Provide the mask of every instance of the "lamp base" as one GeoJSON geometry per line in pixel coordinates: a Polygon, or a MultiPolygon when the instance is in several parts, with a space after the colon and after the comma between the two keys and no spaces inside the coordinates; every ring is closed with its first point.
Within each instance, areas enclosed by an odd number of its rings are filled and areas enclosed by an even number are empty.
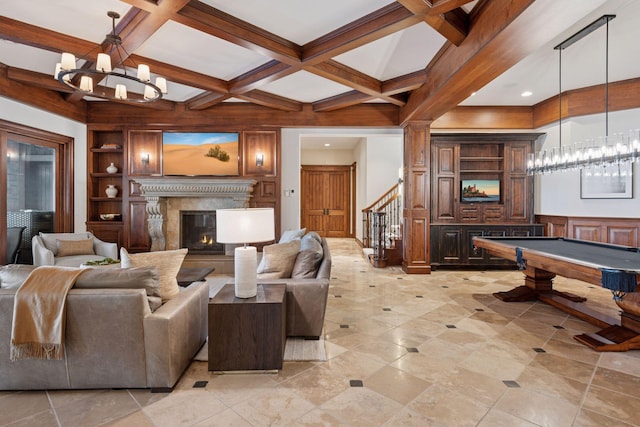
{"type": "Polygon", "coordinates": [[[234,255],[235,296],[238,298],[251,298],[257,296],[257,251],[256,247],[248,246],[235,248],[234,255]]]}

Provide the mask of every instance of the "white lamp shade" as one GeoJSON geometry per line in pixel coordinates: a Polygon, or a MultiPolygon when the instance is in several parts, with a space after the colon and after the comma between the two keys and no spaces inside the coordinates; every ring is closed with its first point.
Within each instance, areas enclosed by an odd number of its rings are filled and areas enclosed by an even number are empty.
{"type": "Polygon", "coordinates": [[[81,77],[80,86],[80,90],[81,90],[85,92],[92,92],[93,90],[93,80],[91,77],[87,76],[83,76],[81,77]]]}
{"type": "Polygon", "coordinates": [[[104,72],[108,72],[107,73],[112,71],[111,65],[111,61],[110,56],[104,53],[99,53],[97,57],[96,66],[96,70],[104,72]]]}
{"type": "Polygon", "coordinates": [[[119,99],[127,99],[127,89],[125,85],[121,84],[117,84],[115,88],[115,97],[119,99]]]}
{"type": "Polygon", "coordinates": [[[156,86],[160,89],[161,93],[166,94],[167,92],[167,82],[165,78],[161,77],[157,77],[155,83],[156,86]]]}
{"type": "Polygon", "coordinates": [[[140,64],[139,66],[138,64],[137,77],[138,79],[144,82],[148,82],[151,80],[150,75],[150,70],[149,66],[144,64],[140,64]]]}
{"type": "Polygon", "coordinates": [[[242,208],[240,209],[220,209],[216,210],[216,240],[221,243],[240,244],[269,241],[275,239],[274,224],[274,213],[273,208],[242,208]]]}
{"type": "Polygon", "coordinates": [[[69,53],[62,53],[61,60],[61,68],[66,71],[71,70],[76,68],[76,64],[75,57],[73,54],[69,53]]]}
{"type": "Polygon", "coordinates": [[[145,85],[144,92],[144,98],[148,100],[151,99],[156,98],[158,95],[152,86],[145,85]]]}

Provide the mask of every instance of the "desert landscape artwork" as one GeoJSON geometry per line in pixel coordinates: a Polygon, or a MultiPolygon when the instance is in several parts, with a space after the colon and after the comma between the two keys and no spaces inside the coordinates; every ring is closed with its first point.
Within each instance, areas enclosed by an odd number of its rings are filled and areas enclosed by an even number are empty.
{"type": "Polygon", "coordinates": [[[183,175],[187,176],[206,175],[239,175],[238,156],[238,133],[199,133],[165,132],[163,136],[163,175],[183,175]]]}

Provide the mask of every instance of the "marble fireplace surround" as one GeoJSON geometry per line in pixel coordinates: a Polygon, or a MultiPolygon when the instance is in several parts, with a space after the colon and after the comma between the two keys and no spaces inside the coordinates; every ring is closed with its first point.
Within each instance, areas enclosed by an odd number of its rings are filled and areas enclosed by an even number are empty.
{"type": "Polygon", "coordinates": [[[248,207],[256,180],[234,178],[230,179],[214,178],[160,177],[158,178],[138,178],[134,181],[139,184],[141,193],[146,201],[146,207],[148,230],[151,240],[151,251],[178,249],[180,238],[180,211],[209,211],[226,208],[239,208],[248,207]]]}

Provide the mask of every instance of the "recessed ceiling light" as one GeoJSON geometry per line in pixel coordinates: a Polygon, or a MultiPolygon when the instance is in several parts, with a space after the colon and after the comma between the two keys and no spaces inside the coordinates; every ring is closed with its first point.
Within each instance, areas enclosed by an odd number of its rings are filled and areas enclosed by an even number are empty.
{"type": "Polygon", "coordinates": [[[328,147],[332,144],[328,143],[324,143],[325,148],[326,147],[328,147]]]}
{"type": "Polygon", "coordinates": [[[521,93],[521,96],[524,97],[528,97],[532,95],[532,92],[530,91],[525,91],[521,93]]]}
{"type": "Polygon", "coordinates": [[[477,92],[473,91],[475,92],[472,92],[470,96],[475,96],[477,92]]]}

